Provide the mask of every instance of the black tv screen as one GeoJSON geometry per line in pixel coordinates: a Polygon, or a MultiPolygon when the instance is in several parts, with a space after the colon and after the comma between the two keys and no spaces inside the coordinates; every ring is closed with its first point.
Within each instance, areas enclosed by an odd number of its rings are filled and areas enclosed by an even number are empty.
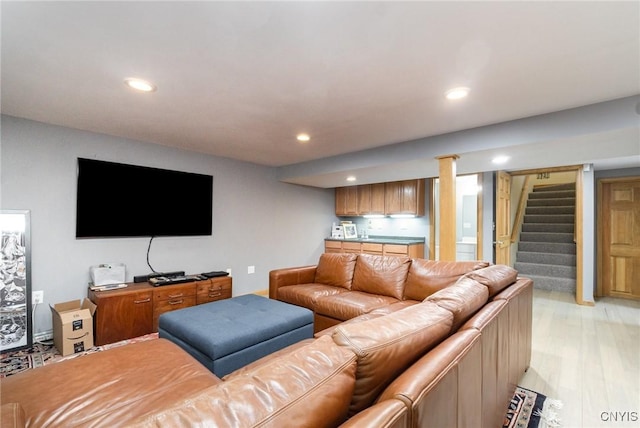
{"type": "Polygon", "coordinates": [[[169,170],[80,158],[78,158],[76,229],[76,238],[179,236],[212,235],[212,204],[213,176],[207,175],[169,170]]]}

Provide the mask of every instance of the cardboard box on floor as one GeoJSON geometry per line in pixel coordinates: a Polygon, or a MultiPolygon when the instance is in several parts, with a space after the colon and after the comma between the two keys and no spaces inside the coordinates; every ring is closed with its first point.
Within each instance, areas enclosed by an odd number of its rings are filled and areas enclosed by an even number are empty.
{"type": "Polygon", "coordinates": [[[59,352],[63,356],[85,351],[93,347],[93,315],[96,309],[96,305],[90,299],[84,299],[83,301],[77,300],[56,304],[51,306],[53,321],[54,343],[59,352]]]}

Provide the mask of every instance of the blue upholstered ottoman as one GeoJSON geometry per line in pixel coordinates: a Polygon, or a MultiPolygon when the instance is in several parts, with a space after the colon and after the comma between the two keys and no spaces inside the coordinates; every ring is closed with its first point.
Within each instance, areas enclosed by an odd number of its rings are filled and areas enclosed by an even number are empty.
{"type": "Polygon", "coordinates": [[[168,339],[180,346],[204,365],[217,376],[221,377],[260,358],[304,339],[313,337],[313,313],[308,309],[255,295],[250,294],[195,306],[162,314],[159,319],[159,337],[168,339]]]}

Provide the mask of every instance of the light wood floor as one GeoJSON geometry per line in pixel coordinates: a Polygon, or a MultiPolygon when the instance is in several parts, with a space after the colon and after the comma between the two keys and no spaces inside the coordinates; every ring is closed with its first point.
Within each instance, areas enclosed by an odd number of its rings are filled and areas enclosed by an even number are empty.
{"type": "Polygon", "coordinates": [[[531,366],[520,382],[522,386],[563,402],[563,408],[558,411],[563,427],[640,427],[640,302],[613,298],[600,298],[594,307],[576,305],[573,294],[535,289],[533,308],[533,343],[531,366]],[[629,412],[635,412],[635,422],[633,416],[629,412]]]}

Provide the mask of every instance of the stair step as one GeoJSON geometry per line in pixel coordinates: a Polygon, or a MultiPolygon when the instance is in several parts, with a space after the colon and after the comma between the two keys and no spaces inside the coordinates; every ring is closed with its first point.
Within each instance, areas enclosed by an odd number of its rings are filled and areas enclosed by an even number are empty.
{"type": "Polygon", "coordinates": [[[542,232],[522,232],[520,235],[520,242],[535,242],[558,243],[574,243],[574,233],[564,233],[542,232]]]}
{"type": "Polygon", "coordinates": [[[531,275],[558,278],[565,278],[576,279],[576,266],[566,266],[546,264],[516,262],[514,266],[515,269],[524,276],[531,275]]]}
{"type": "Polygon", "coordinates": [[[570,223],[574,225],[575,215],[562,214],[552,215],[537,214],[533,215],[529,215],[525,214],[524,219],[524,223],[570,223]]]}
{"type": "Polygon", "coordinates": [[[576,193],[575,190],[560,190],[558,191],[535,191],[529,194],[529,199],[537,199],[558,198],[575,198],[576,193]]]}
{"type": "Polygon", "coordinates": [[[575,190],[575,183],[571,182],[573,183],[566,183],[551,185],[540,185],[534,186],[533,192],[537,192],[553,191],[562,190],[575,190]]]}
{"type": "Polygon", "coordinates": [[[533,215],[540,214],[547,215],[570,214],[575,214],[575,206],[558,206],[552,205],[550,206],[527,206],[525,209],[525,214],[533,215]]]}
{"type": "Polygon", "coordinates": [[[574,243],[557,243],[535,242],[519,242],[518,247],[518,251],[529,252],[551,253],[564,254],[569,254],[576,255],[576,247],[574,243]]]}
{"type": "Polygon", "coordinates": [[[576,266],[576,255],[570,254],[544,253],[538,252],[518,251],[516,255],[516,262],[546,264],[553,265],[576,266]]]}
{"type": "Polygon", "coordinates": [[[534,288],[538,289],[560,291],[574,293],[576,292],[576,280],[567,278],[555,278],[542,276],[532,275],[521,275],[531,279],[534,284],[534,288]]]}
{"type": "Polygon", "coordinates": [[[555,198],[533,199],[529,199],[527,202],[527,207],[538,206],[575,206],[575,198],[555,198]]]}
{"type": "Polygon", "coordinates": [[[574,233],[574,225],[569,223],[561,223],[557,224],[551,223],[524,223],[522,226],[522,232],[539,232],[562,233],[574,233]]]}

